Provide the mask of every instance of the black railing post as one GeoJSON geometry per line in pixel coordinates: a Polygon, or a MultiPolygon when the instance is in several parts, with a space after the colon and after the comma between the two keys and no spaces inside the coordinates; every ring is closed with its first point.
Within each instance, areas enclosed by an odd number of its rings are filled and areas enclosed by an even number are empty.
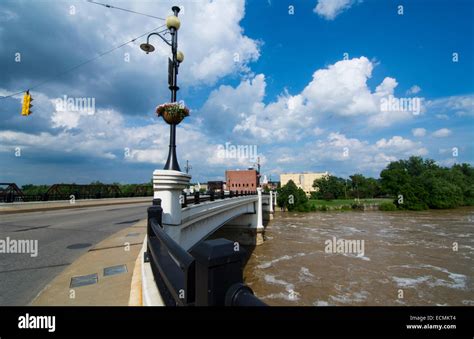
{"type": "Polygon", "coordinates": [[[220,199],[224,199],[225,198],[225,194],[224,190],[221,190],[220,193],[220,199]]]}
{"type": "Polygon", "coordinates": [[[215,197],[215,193],[214,190],[211,190],[210,193],[210,201],[214,201],[215,197]]]}
{"type": "Polygon", "coordinates": [[[235,250],[235,246],[233,242],[229,240],[220,238],[205,241],[200,243],[192,250],[191,254],[196,260],[196,285],[195,306],[224,306],[226,294],[230,287],[236,283],[242,283],[243,279],[243,266],[244,250],[240,247],[238,251],[235,250]]]}
{"type": "Polygon", "coordinates": [[[200,195],[199,191],[196,191],[194,194],[194,204],[199,204],[200,202],[200,195]]]}
{"type": "Polygon", "coordinates": [[[232,198],[233,196],[233,191],[231,191],[233,190],[229,191],[229,197],[232,198]]]}

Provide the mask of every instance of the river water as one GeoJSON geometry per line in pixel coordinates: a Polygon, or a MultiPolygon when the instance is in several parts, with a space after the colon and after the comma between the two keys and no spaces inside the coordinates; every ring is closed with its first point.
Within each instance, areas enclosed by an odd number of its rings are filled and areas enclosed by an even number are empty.
{"type": "Polygon", "coordinates": [[[245,282],[254,290],[255,294],[270,305],[292,306],[367,305],[474,305],[474,208],[462,208],[453,210],[434,210],[419,212],[383,212],[379,211],[357,212],[320,212],[310,213],[276,212],[274,218],[267,227],[265,243],[255,248],[244,270],[245,282]],[[329,244],[340,244],[342,240],[359,240],[359,252],[354,252],[354,247],[335,247],[331,249],[329,244]]]}

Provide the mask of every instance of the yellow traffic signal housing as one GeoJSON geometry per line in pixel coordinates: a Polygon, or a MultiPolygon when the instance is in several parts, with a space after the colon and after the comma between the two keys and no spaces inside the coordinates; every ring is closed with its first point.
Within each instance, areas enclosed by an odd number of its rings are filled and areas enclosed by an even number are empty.
{"type": "Polygon", "coordinates": [[[24,98],[23,96],[22,107],[21,113],[23,116],[27,115],[26,110],[27,95],[25,92],[24,98]]]}
{"type": "Polygon", "coordinates": [[[24,96],[23,99],[22,108],[22,112],[21,112],[23,116],[27,116],[31,114],[33,112],[30,110],[32,106],[31,104],[31,101],[33,101],[30,94],[29,95],[29,91],[27,91],[24,96]]]}

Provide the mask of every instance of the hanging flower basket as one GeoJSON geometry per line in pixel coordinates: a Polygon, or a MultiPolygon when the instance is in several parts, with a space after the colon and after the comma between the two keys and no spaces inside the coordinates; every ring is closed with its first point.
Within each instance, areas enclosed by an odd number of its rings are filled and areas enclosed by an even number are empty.
{"type": "Polygon", "coordinates": [[[169,124],[173,124],[178,125],[185,117],[189,116],[189,109],[183,105],[178,103],[167,103],[161,105],[156,108],[156,112],[158,116],[162,116],[165,121],[169,124]]]}

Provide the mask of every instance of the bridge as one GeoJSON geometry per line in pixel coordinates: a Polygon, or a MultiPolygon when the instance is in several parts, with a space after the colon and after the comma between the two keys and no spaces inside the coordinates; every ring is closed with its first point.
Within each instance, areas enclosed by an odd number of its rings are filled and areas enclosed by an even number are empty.
{"type": "Polygon", "coordinates": [[[143,305],[195,305],[199,306],[220,305],[265,305],[253,293],[251,289],[243,284],[242,270],[247,253],[243,246],[256,246],[263,243],[264,237],[265,222],[271,219],[276,201],[276,195],[273,191],[265,195],[260,187],[254,192],[246,191],[215,194],[212,190],[206,197],[201,197],[197,191],[193,197],[186,197],[182,193],[190,181],[191,175],[175,170],[155,170],[153,174],[154,197],[152,206],[148,208],[147,236],[141,254],[143,261],[141,272],[143,305]],[[217,231],[223,238],[204,240],[217,231]]]}

